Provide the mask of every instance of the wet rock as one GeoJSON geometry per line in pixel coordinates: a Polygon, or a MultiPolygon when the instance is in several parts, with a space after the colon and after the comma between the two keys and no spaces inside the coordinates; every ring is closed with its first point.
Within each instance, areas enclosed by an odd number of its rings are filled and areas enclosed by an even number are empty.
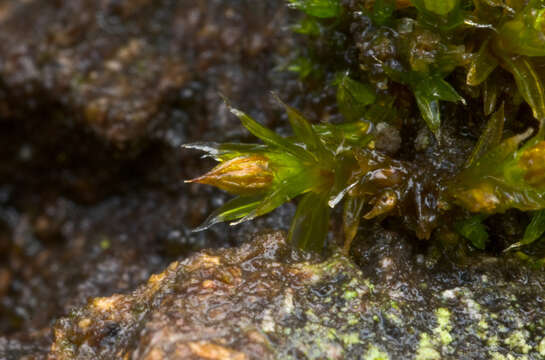
{"type": "Polygon", "coordinates": [[[43,342],[35,341],[31,344],[28,340],[24,341],[20,341],[15,339],[11,339],[3,337],[0,337],[0,358],[4,360],[30,360],[45,359],[47,350],[48,348],[48,344],[43,342]]]}
{"type": "Polygon", "coordinates": [[[261,235],[252,242],[238,248],[203,252],[182,261],[172,263],[165,271],[150,278],[147,283],[130,294],[96,298],[59,321],[54,328],[55,338],[49,359],[129,358],[134,359],[323,359],[444,359],[503,359],[512,358],[539,359],[544,357],[545,314],[542,293],[545,276],[542,272],[529,269],[513,259],[483,258],[462,266],[445,260],[429,262],[430,255],[419,254],[407,241],[392,231],[371,240],[359,239],[358,257],[369,262],[369,266],[360,268],[343,255],[336,254],[323,261],[295,261],[282,233],[274,232],[261,235]]]}

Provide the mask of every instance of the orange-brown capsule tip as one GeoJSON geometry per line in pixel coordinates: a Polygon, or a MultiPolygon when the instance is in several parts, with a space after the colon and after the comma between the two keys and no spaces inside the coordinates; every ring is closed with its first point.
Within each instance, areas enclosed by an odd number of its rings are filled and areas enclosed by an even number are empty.
{"type": "Polygon", "coordinates": [[[250,156],[238,157],[221,163],[205,174],[197,178],[185,181],[189,183],[198,183],[212,185],[231,193],[239,195],[249,195],[267,189],[272,183],[274,178],[274,174],[269,168],[269,159],[262,155],[252,155],[250,156]]]}

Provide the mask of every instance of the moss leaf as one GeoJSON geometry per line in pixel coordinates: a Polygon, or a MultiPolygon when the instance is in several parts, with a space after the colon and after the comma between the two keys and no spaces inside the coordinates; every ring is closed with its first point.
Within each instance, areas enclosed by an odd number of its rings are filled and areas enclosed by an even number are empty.
{"type": "Polygon", "coordinates": [[[396,0],[375,0],[375,1],[371,15],[371,17],[374,23],[379,26],[383,25],[388,22],[391,18],[393,13],[396,8],[396,0]]]}
{"type": "Polygon", "coordinates": [[[320,18],[331,18],[339,16],[341,12],[341,8],[339,0],[288,0],[290,5],[291,6],[304,12],[308,15],[320,18]]]}
{"type": "Polygon", "coordinates": [[[413,91],[419,108],[425,121],[432,132],[437,133],[440,125],[440,113],[439,100],[454,102],[458,102],[459,101],[465,103],[465,101],[450,84],[438,76],[433,76],[420,81],[413,86],[413,91]]]}
{"type": "Polygon", "coordinates": [[[411,2],[418,10],[420,15],[420,19],[429,26],[437,27],[445,31],[450,30],[462,24],[464,20],[464,15],[462,9],[460,0],[411,0],[411,2]]]}
{"type": "Polygon", "coordinates": [[[250,195],[265,192],[273,185],[275,175],[269,165],[270,162],[268,157],[261,155],[246,155],[222,162],[207,173],[197,178],[185,181],[191,183],[198,183],[211,185],[231,193],[239,195],[250,195]]]}
{"type": "Polygon", "coordinates": [[[483,90],[483,102],[484,112],[487,116],[491,114],[496,109],[498,97],[499,88],[498,83],[498,79],[493,77],[489,77],[484,83],[483,90]]]}
{"type": "Polygon", "coordinates": [[[309,57],[299,56],[291,61],[287,66],[285,70],[292,72],[297,73],[302,80],[312,75],[319,73],[315,65],[316,65],[309,57]]]}
{"type": "Polygon", "coordinates": [[[441,120],[440,113],[439,102],[434,98],[430,96],[424,89],[416,88],[414,91],[414,95],[421,113],[426,123],[431,131],[436,134],[439,129],[441,120]]]}
{"type": "Polygon", "coordinates": [[[522,11],[520,11],[514,19],[504,23],[499,32],[499,36],[500,46],[510,53],[532,57],[537,56],[545,56],[545,3],[541,0],[531,0],[522,11]]]}
{"type": "Polygon", "coordinates": [[[472,61],[467,76],[466,83],[471,86],[476,86],[480,85],[483,81],[487,79],[492,72],[499,64],[498,60],[493,56],[488,47],[488,41],[483,44],[473,60],[472,61]]]}
{"type": "Polygon", "coordinates": [[[486,153],[501,142],[505,119],[504,107],[503,103],[499,110],[491,116],[484,131],[481,135],[478,142],[473,151],[466,164],[466,168],[471,166],[486,153]]]}
{"type": "Polygon", "coordinates": [[[488,241],[489,237],[486,227],[484,226],[482,222],[486,217],[482,215],[478,215],[465,220],[460,222],[455,225],[455,228],[460,235],[469,240],[474,247],[481,250],[484,250],[488,241]]]}
{"type": "Polygon", "coordinates": [[[348,253],[352,242],[357,232],[359,224],[360,224],[362,211],[365,204],[365,197],[348,197],[345,202],[343,212],[343,227],[344,235],[345,239],[344,248],[345,253],[348,253]]]}
{"type": "Polygon", "coordinates": [[[316,162],[323,158],[327,153],[325,148],[317,134],[311,125],[302,114],[292,107],[284,103],[279,97],[275,95],[276,100],[284,107],[287,113],[289,121],[297,141],[304,143],[311,154],[315,156],[316,162]]]}
{"type": "Polygon", "coordinates": [[[338,85],[337,94],[337,102],[340,110],[344,117],[349,121],[359,120],[365,114],[365,107],[374,103],[376,99],[376,95],[373,89],[369,86],[358,81],[351,79],[348,75],[344,74],[338,77],[337,81],[338,85]]]}
{"type": "Polygon", "coordinates": [[[329,223],[330,209],[327,204],[327,194],[310,192],[303,197],[299,204],[289,232],[289,240],[296,246],[307,251],[319,251],[323,249],[328,228],[329,223]]]}
{"type": "Polygon", "coordinates": [[[291,28],[296,33],[309,36],[316,36],[320,35],[321,31],[321,27],[316,18],[312,17],[305,17],[291,28]]]}
{"type": "Polygon", "coordinates": [[[541,122],[542,127],[545,121],[545,87],[542,80],[536,71],[532,63],[526,57],[515,57],[503,56],[502,58],[504,65],[514,76],[519,92],[532,109],[534,117],[541,122]]]}
{"type": "Polygon", "coordinates": [[[263,141],[267,145],[281,149],[301,159],[313,162],[314,158],[311,154],[301,147],[282,137],[271,130],[263,126],[246,114],[237,109],[230,107],[230,111],[239,118],[244,127],[254,135],[263,141]]]}
{"type": "Polygon", "coordinates": [[[440,1],[434,0],[425,0],[421,1],[417,0],[415,3],[421,2],[427,10],[436,14],[441,15],[445,15],[452,11],[459,4],[459,0],[444,0],[440,1]]]}
{"type": "Polygon", "coordinates": [[[206,220],[198,227],[193,230],[194,232],[205,230],[215,224],[226,221],[231,221],[242,218],[250,213],[258,207],[262,200],[262,196],[254,196],[250,197],[237,197],[229,201],[219,208],[212,212],[206,220]]]}
{"type": "Polygon", "coordinates": [[[523,246],[528,245],[534,242],[540,238],[545,232],[545,210],[541,210],[535,212],[530,223],[525,230],[525,232],[522,240],[508,247],[505,251],[513,250],[523,246]]]}

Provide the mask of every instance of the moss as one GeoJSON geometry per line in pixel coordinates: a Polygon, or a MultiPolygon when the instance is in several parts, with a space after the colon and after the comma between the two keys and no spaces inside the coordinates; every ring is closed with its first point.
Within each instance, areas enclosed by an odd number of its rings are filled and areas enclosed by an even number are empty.
{"type": "Polygon", "coordinates": [[[387,312],[385,315],[387,319],[397,326],[402,326],[403,324],[403,320],[397,315],[391,312],[387,312]]]}
{"type": "Polygon", "coordinates": [[[362,219],[379,222],[389,215],[402,215],[404,225],[421,239],[430,239],[439,225],[451,241],[466,241],[479,251],[503,246],[510,250],[529,245],[540,239],[545,231],[545,124],[545,72],[541,63],[545,55],[544,4],[542,0],[514,0],[508,4],[501,1],[468,0],[430,1],[389,1],[289,0],[289,6],[303,12],[305,16],[293,30],[308,40],[295,50],[287,69],[298,73],[303,85],[331,110],[314,125],[295,109],[278,99],[293,130],[293,136],[281,136],[263,126],[243,112],[228,105],[229,109],[262,144],[191,144],[186,147],[203,150],[220,163],[205,175],[189,181],[212,185],[238,196],[211,214],[199,229],[205,229],[219,222],[228,221],[237,224],[267,214],[287,201],[301,197],[289,231],[289,240],[301,249],[320,252],[325,248],[331,209],[343,202],[344,252],[348,253],[362,219]],[[491,236],[487,222],[496,215],[514,209],[527,212],[532,218],[524,234],[509,235],[509,244],[493,242],[507,235],[491,236]],[[425,127],[434,138],[422,146],[425,127]],[[328,117],[343,121],[327,122],[328,117]]]}
{"type": "Polygon", "coordinates": [[[100,242],[100,248],[104,251],[108,250],[111,246],[110,238],[109,240],[107,237],[103,237],[101,241],[100,242]]]}

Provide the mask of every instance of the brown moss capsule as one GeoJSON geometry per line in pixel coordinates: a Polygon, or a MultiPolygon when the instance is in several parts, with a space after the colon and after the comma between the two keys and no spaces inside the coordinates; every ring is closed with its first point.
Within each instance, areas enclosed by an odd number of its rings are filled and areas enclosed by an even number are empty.
{"type": "Polygon", "coordinates": [[[241,195],[249,195],[263,191],[270,187],[274,179],[274,175],[269,166],[269,159],[261,155],[253,155],[249,156],[238,157],[221,163],[204,175],[194,179],[186,181],[192,183],[194,182],[204,184],[212,185],[231,193],[241,195]]]}

